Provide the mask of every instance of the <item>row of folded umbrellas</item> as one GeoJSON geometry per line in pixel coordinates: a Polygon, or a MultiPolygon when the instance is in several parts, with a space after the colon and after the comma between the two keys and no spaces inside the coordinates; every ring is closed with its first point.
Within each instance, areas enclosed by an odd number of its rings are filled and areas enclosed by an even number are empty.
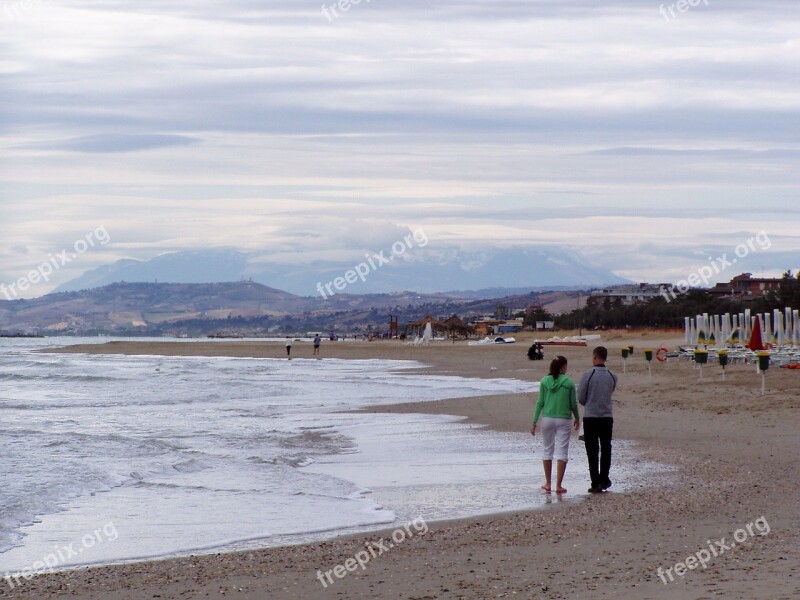
{"type": "Polygon", "coordinates": [[[691,344],[716,346],[718,344],[738,345],[748,339],[746,346],[755,351],[768,349],[773,346],[778,347],[800,347],[800,310],[787,307],[783,310],[776,309],[758,314],[751,314],[750,308],[739,314],[710,315],[706,313],[692,317],[685,317],[685,343],[691,344]]]}
{"type": "Polygon", "coordinates": [[[702,349],[692,348],[681,348],[677,357],[703,364],[710,362],[718,362],[723,365],[732,364],[749,364],[758,362],[762,363],[766,359],[766,363],[781,367],[794,364],[800,364],[800,349],[791,347],[783,347],[766,350],[753,351],[748,348],[739,346],[728,348],[706,348],[702,349]]]}

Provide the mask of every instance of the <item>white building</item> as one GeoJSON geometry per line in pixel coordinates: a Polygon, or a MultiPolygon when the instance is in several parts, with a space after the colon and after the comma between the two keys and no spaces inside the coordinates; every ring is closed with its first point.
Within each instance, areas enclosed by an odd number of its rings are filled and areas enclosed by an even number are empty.
{"type": "Polygon", "coordinates": [[[657,297],[664,297],[664,288],[669,289],[669,284],[656,284],[640,283],[642,284],[619,285],[591,291],[590,298],[595,303],[602,303],[607,299],[613,304],[619,301],[623,304],[628,305],[645,302],[657,297]]]}

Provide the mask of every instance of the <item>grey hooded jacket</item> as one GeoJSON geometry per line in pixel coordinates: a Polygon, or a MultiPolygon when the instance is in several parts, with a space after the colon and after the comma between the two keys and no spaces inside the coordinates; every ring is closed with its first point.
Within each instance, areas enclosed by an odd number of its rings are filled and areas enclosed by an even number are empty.
{"type": "Polygon", "coordinates": [[[604,366],[595,366],[584,373],[578,387],[578,401],[584,408],[584,417],[594,418],[613,417],[612,402],[612,395],[616,388],[618,378],[604,366]]]}

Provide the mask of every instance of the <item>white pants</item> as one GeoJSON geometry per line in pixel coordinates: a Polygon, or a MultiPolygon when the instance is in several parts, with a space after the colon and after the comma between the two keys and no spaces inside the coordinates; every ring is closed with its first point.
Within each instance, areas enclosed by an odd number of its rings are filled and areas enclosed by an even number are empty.
{"type": "Polygon", "coordinates": [[[567,462],[572,425],[571,419],[545,417],[540,418],[541,428],[541,432],[544,444],[542,460],[551,460],[555,459],[567,462]]]}

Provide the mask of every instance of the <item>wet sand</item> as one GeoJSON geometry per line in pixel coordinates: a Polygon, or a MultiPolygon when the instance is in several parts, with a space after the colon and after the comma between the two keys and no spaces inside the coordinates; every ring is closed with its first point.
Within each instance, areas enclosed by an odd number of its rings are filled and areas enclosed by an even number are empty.
{"type": "MultiPolygon", "coordinates": [[[[316,573],[334,568],[394,529],[298,546],[93,568],[36,577],[13,590],[0,586],[0,597],[108,599],[181,598],[405,598],[537,598],[708,599],[712,598],[787,599],[800,597],[800,543],[800,457],[796,422],[800,412],[800,371],[769,370],[766,396],[760,396],[760,381],[751,365],[733,365],[723,383],[718,367],[707,367],[702,382],[692,364],[684,362],[654,363],[650,382],[641,349],[665,343],[673,348],[682,340],[660,334],[632,334],[604,340],[611,352],[610,367],[621,376],[615,411],[615,438],[634,440],[645,458],[675,465],[669,483],[632,493],[586,494],[586,490],[571,490],[567,497],[580,502],[554,501],[546,509],[434,523],[425,535],[415,535],[324,588],[316,573]],[[729,547],[740,528],[747,539],[665,585],[656,572],[667,569],[721,540],[729,547]],[[623,375],[619,348],[632,343],[637,348],[623,375]],[[761,517],[761,529],[745,528],[761,517]]],[[[410,347],[396,341],[323,344],[323,357],[414,359],[431,366],[424,371],[474,377],[512,377],[534,381],[544,376],[547,362],[527,361],[527,343],[484,347],[437,343],[428,348],[410,347]]],[[[375,411],[455,414],[501,431],[529,430],[533,396],[520,394],[394,405],[375,411]]],[[[283,345],[252,342],[176,343],[124,343],[68,348],[72,352],[284,357],[283,345]]],[[[590,348],[545,348],[548,360],[557,352],[570,358],[570,375],[576,379],[590,364],[590,348]]],[[[311,344],[295,343],[293,356],[311,359],[311,344]]],[[[540,494],[538,476],[531,479],[531,494],[540,494]]]]}

